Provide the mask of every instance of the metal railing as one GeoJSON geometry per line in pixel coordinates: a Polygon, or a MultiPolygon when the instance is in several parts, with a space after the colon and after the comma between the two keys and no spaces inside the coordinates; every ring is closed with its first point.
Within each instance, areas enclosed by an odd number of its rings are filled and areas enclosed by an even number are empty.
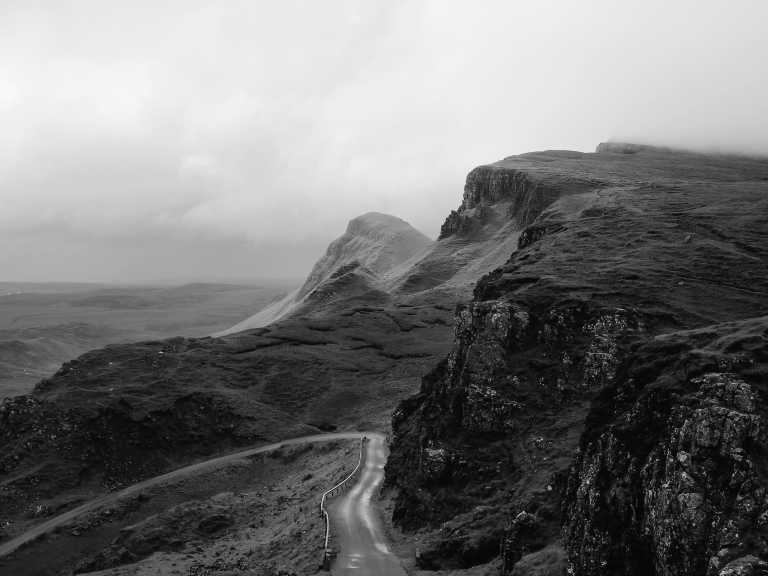
{"type": "Polygon", "coordinates": [[[335,556],[335,551],[331,549],[330,544],[331,533],[330,528],[330,518],[326,506],[327,500],[345,491],[350,485],[359,475],[362,468],[365,452],[365,445],[368,440],[364,435],[360,440],[359,455],[357,464],[353,471],[346,477],[330,489],[323,493],[320,504],[320,515],[325,519],[325,531],[322,569],[328,571],[335,556]]]}

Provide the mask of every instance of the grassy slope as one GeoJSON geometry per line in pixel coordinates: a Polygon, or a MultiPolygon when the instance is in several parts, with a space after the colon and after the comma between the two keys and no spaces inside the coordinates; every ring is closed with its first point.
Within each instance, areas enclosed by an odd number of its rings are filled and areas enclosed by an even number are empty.
{"type": "Polygon", "coordinates": [[[289,320],[280,325],[219,339],[182,339],[110,346],[65,364],[57,374],[37,386],[34,393],[5,403],[0,412],[0,509],[11,523],[5,530],[9,535],[22,529],[39,503],[52,510],[72,498],[83,498],[234,447],[345,426],[386,427],[392,406],[417,388],[419,376],[445,351],[450,337],[450,311],[439,304],[424,304],[384,308],[359,304],[324,320],[289,320]]]}
{"type": "Polygon", "coordinates": [[[176,287],[116,287],[92,285],[0,283],[0,398],[28,392],[37,381],[53,374],[62,363],[90,350],[109,344],[175,336],[204,336],[224,327],[251,311],[265,305],[288,288],[281,285],[249,286],[194,284],[176,287]]]}
{"type": "Polygon", "coordinates": [[[324,524],[316,511],[319,494],[344,476],[356,464],[359,442],[352,441],[300,445],[238,461],[224,467],[145,491],[140,498],[130,498],[112,507],[79,519],[71,525],[25,547],[9,558],[0,559],[0,573],[18,576],[47,576],[71,571],[116,575],[215,573],[231,570],[235,574],[272,575],[283,567],[304,575],[314,573],[321,560],[324,524]]]}
{"type": "Polygon", "coordinates": [[[503,531],[521,510],[536,511],[540,518],[543,542],[558,536],[560,518],[558,489],[577,449],[593,392],[587,380],[586,350],[593,349],[620,357],[634,338],[766,314],[768,310],[768,160],[645,151],[627,154],[534,153],[505,159],[494,166],[523,172],[538,184],[566,186],[570,178],[593,182],[593,190],[577,190],[550,204],[523,235],[527,240],[506,264],[477,283],[474,305],[480,314],[451,352],[456,368],[444,364],[425,379],[420,395],[403,404],[388,472],[388,481],[397,485],[401,495],[395,510],[397,518],[423,541],[423,566],[456,567],[480,564],[497,556],[503,531]],[[479,432],[463,424],[462,412],[474,410],[465,397],[468,385],[492,386],[498,395],[518,404],[510,429],[479,432]],[[510,343],[498,343],[490,306],[508,302],[524,311],[529,322],[510,343]],[[640,320],[639,330],[595,340],[589,327],[599,316],[617,314],[640,320]],[[422,446],[443,447],[453,463],[441,478],[432,478],[427,475],[422,446]],[[607,346],[614,337],[618,348],[607,346]]]}
{"type": "MultiPolygon", "coordinates": [[[[364,290],[316,315],[290,319],[276,326],[217,340],[176,340],[110,347],[90,353],[63,368],[58,374],[0,414],[0,507],[15,521],[9,531],[18,530],[32,507],[74,494],[91,494],[230,447],[332,426],[384,424],[395,402],[416,390],[419,377],[448,350],[456,290],[437,291],[393,300],[364,290]]],[[[529,172],[532,180],[553,184],[557,190],[568,191],[573,175],[578,176],[579,188],[540,218],[547,233],[479,287],[487,299],[514,292],[543,307],[555,297],[594,299],[612,305],[630,299],[645,302],[651,310],[668,300],[687,304],[657,316],[660,324],[680,326],[762,309],[764,289],[764,215],[766,164],[752,161],[679,156],[673,162],[653,154],[618,156],[542,153],[503,161],[500,165],[529,172]],[[711,283],[733,269],[742,274],[735,285],[711,283]],[[584,182],[595,180],[596,192],[584,192],[584,182]],[[713,263],[707,276],[699,272],[713,263]]],[[[551,414],[562,430],[551,429],[557,440],[558,458],[542,462],[539,448],[521,442],[521,458],[543,483],[575,447],[585,408],[574,405],[570,420],[551,414]]],[[[436,268],[448,278],[457,267],[451,265],[449,251],[416,268],[405,292],[435,285],[429,269],[436,268]]],[[[517,475],[509,489],[527,491],[525,476],[517,475]]],[[[472,498],[484,500],[484,485],[472,498]]],[[[450,237],[441,246],[464,242],[450,237]]],[[[492,516],[504,519],[502,506],[492,516]]]]}

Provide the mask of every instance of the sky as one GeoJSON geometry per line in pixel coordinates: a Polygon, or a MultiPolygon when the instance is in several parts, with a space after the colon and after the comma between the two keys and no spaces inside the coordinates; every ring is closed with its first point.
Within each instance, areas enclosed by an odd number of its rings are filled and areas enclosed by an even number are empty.
{"type": "Polygon", "coordinates": [[[166,282],[301,278],[351,218],[370,210],[395,214],[434,238],[447,214],[459,205],[466,173],[475,166],[518,153],[544,149],[590,150],[608,139],[768,154],[767,2],[763,0],[523,1],[274,0],[270,1],[133,0],[129,2],[0,0],[0,281],[166,282]]]}

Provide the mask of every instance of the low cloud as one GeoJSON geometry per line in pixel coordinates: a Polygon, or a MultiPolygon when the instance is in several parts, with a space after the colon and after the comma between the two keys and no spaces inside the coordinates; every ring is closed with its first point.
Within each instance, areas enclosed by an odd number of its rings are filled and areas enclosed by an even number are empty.
{"type": "Polygon", "coordinates": [[[760,153],[768,152],[768,82],[761,72],[768,42],[761,29],[768,10],[761,1],[652,3],[638,5],[610,2],[478,2],[471,6],[441,2],[353,2],[127,3],[118,7],[101,2],[5,2],[0,7],[0,260],[5,279],[150,281],[161,278],[300,276],[350,218],[369,210],[395,213],[434,237],[445,214],[460,201],[463,177],[474,165],[543,147],[590,150],[601,140],[615,138],[679,146],[760,153]]]}

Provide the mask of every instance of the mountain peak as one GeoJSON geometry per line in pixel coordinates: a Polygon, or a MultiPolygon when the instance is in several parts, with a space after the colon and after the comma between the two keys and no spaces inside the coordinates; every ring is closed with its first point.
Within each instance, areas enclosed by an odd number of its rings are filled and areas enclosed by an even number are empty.
{"type": "Polygon", "coordinates": [[[394,216],[377,212],[369,212],[349,220],[345,233],[329,244],[325,253],[315,264],[302,287],[229,329],[218,333],[219,336],[270,324],[295,312],[313,299],[325,302],[357,293],[375,292],[384,287],[386,277],[404,263],[425,250],[433,241],[404,220],[394,216]]]}
{"type": "Polygon", "coordinates": [[[322,282],[330,277],[335,271],[352,263],[356,263],[374,275],[380,277],[419,252],[432,243],[428,237],[400,218],[386,214],[375,212],[369,212],[350,220],[345,233],[330,244],[325,254],[315,265],[301,291],[302,295],[310,292],[322,282]]]}
{"type": "Polygon", "coordinates": [[[415,236],[422,236],[429,241],[427,237],[417,230],[407,222],[395,216],[378,212],[368,212],[350,220],[346,230],[347,234],[358,235],[377,235],[389,233],[394,234],[404,234],[415,236]]]}

